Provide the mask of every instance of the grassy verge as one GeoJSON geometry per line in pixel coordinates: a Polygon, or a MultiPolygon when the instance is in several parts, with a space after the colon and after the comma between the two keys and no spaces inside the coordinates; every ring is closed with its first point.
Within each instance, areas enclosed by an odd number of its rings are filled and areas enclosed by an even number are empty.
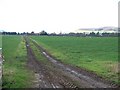
{"type": "Polygon", "coordinates": [[[81,67],[94,72],[100,76],[107,78],[109,80],[113,81],[115,83],[120,83],[118,80],[118,74],[119,76],[118,67],[118,38],[112,37],[100,38],[102,37],[96,38],[98,37],[94,38],[85,37],[87,38],[73,37],[51,37],[45,36],[41,37],[35,36],[30,37],[35,40],[48,51],[59,60],[60,60],[65,63],[71,64],[75,66],[81,67]]]}
{"type": "Polygon", "coordinates": [[[2,35],[0,33],[0,48],[2,48],[2,35]]]}
{"type": "Polygon", "coordinates": [[[47,59],[43,56],[41,52],[31,41],[30,39],[30,45],[38,61],[39,59],[42,63],[47,64],[48,64],[48,63],[47,59]]]}
{"type": "Polygon", "coordinates": [[[32,83],[31,84],[31,80],[33,79],[32,73],[31,71],[27,69],[26,65],[27,59],[27,55],[26,50],[25,43],[22,37],[20,36],[3,36],[3,53],[5,61],[3,64],[3,88],[26,88],[30,87],[32,83]]]}

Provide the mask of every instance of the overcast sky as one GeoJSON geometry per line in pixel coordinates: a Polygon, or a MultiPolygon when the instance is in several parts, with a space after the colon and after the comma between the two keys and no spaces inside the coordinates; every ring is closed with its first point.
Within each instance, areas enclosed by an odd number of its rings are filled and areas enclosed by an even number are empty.
{"type": "Polygon", "coordinates": [[[32,31],[39,32],[42,30],[44,30],[50,33],[53,32],[59,33],[60,32],[72,32],[76,31],[80,28],[89,28],[98,27],[109,26],[113,26],[117,27],[118,23],[118,1],[120,0],[0,0],[0,30],[12,31],[21,32],[30,32],[32,31]]]}

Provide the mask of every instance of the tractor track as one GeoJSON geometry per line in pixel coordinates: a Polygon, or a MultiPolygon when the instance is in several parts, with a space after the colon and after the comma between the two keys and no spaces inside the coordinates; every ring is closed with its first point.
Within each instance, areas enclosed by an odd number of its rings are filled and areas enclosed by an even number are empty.
{"type": "Polygon", "coordinates": [[[28,62],[28,67],[35,72],[36,81],[35,79],[34,84],[36,85],[32,87],[37,88],[79,88],[71,82],[70,78],[66,78],[59,70],[54,68],[54,67],[51,66],[49,67],[43,64],[43,63],[36,59],[36,58],[30,46],[29,41],[28,39],[24,39],[26,40],[26,44],[28,57],[28,61],[27,64],[28,62]]]}
{"type": "Polygon", "coordinates": [[[38,45],[36,41],[33,40],[28,37],[24,37],[26,42],[27,53],[28,57],[28,67],[32,70],[34,71],[36,80],[34,82],[34,87],[37,88],[113,88],[117,87],[117,86],[105,80],[93,73],[88,72],[85,70],[79,68],[64,64],[57,60],[52,56],[44,49],[39,45],[38,45]],[[30,42],[32,42],[38,49],[43,56],[48,60],[49,66],[48,65],[43,63],[35,57],[35,54],[34,54],[32,49],[30,45],[30,42]]]}

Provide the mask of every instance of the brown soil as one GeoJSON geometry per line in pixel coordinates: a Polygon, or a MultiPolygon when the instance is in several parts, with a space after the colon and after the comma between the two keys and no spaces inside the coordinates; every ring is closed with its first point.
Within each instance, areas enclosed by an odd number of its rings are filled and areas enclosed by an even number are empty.
{"type": "Polygon", "coordinates": [[[45,50],[39,45],[34,41],[31,40],[27,37],[25,37],[26,44],[28,57],[28,66],[30,69],[34,71],[35,77],[37,79],[33,81],[33,88],[114,88],[117,86],[115,85],[114,85],[108,81],[98,76],[92,72],[90,72],[86,70],[80,68],[65,64],[57,60],[52,56],[45,50]],[[31,47],[29,42],[31,42],[39,49],[42,54],[48,61],[48,63],[44,63],[36,58],[31,47]]]}

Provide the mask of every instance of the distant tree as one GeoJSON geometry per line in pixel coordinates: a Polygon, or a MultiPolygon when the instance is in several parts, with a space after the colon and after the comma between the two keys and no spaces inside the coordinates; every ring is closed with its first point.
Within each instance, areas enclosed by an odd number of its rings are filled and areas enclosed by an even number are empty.
{"type": "Polygon", "coordinates": [[[40,32],[40,35],[48,35],[46,31],[45,32],[44,30],[40,32]]]}
{"type": "Polygon", "coordinates": [[[34,31],[32,31],[31,34],[32,36],[34,33],[34,31]]]}
{"type": "Polygon", "coordinates": [[[100,36],[100,33],[98,32],[97,31],[96,36],[100,36]]]}
{"type": "Polygon", "coordinates": [[[55,31],[54,33],[52,33],[49,35],[55,36],[56,36],[56,35],[55,31]]]}
{"type": "Polygon", "coordinates": [[[104,32],[103,31],[102,36],[108,37],[110,34],[111,33],[104,32]]]}
{"type": "Polygon", "coordinates": [[[92,32],[88,35],[91,36],[95,36],[95,34],[96,33],[92,32]]]}
{"type": "Polygon", "coordinates": [[[120,33],[118,33],[118,37],[120,37],[120,33]]]}
{"type": "Polygon", "coordinates": [[[6,35],[6,32],[2,32],[3,35],[6,35]]]}
{"type": "Polygon", "coordinates": [[[26,35],[26,32],[24,32],[20,34],[25,35],[26,35]]]}
{"type": "Polygon", "coordinates": [[[75,36],[77,34],[73,32],[70,32],[69,35],[71,36],[75,36]]]}
{"type": "Polygon", "coordinates": [[[3,35],[17,35],[17,33],[15,32],[2,32],[3,35]]]}

